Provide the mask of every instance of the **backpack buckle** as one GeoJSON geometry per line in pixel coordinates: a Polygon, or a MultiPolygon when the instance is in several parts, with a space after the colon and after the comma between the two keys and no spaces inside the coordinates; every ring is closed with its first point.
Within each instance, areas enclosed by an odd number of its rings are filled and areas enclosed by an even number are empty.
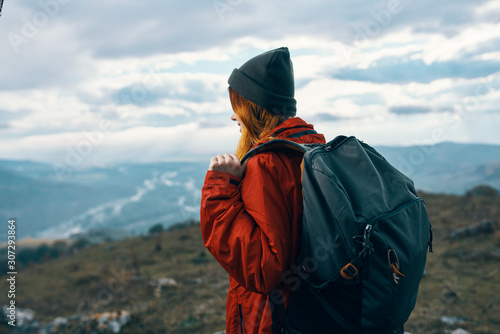
{"type": "Polygon", "coordinates": [[[357,269],[352,263],[348,263],[347,265],[343,267],[341,271],[341,275],[344,279],[348,280],[352,279],[358,274],[358,270],[357,269]]]}

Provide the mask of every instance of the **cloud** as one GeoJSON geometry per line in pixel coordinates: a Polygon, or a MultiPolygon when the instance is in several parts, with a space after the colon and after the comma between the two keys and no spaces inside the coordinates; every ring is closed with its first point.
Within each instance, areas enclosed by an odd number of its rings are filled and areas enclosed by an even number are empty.
{"type": "Polygon", "coordinates": [[[432,109],[428,107],[422,106],[392,106],[394,107],[390,107],[390,112],[392,113],[401,115],[414,114],[428,113],[432,111],[432,109]]]}
{"type": "Polygon", "coordinates": [[[188,115],[168,115],[157,113],[149,113],[151,114],[144,115],[141,119],[141,123],[148,126],[157,127],[167,127],[180,125],[193,121],[188,115]]]}
{"type": "Polygon", "coordinates": [[[140,84],[124,87],[120,89],[112,95],[113,101],[117,101],[118,104],[133,104],[139,106],[145,106],[149,105],[160,104],[162,99],[185,100],[196,103],[211,102],[215,101],[220,92],[216,91],[206,83],[200,80],[189,79],[184,82],[171,82],[165,83],[159,87],[154,87],[147,89],[140,84]]]}
{"type": "Polygon", "coordinates": [[[32,110],[23,109],[11,111],[3,110],[0,109],[0,119],[5,120],[17,120],[22,119],[27,116],[31,114],[32,114],[32,110]]]}
{"type": "MultiPolygon", "coordinates": [[[[279,40],[293,42],[294,38],[322,40],[330,47],[336,43],[355,46],[360,37],[371,44],[383,37],[408,28],[410,36],[417,32],[442,35],[445,28],[448,39],[461,34],[463,30],[478,23],[499,22],[490,14],[499,8],[494,6],[485,11],[473,12],[491,1],[423,1],[395,0],[397,11],[389,12],[392,8],[387,1],[359,1],[355,5],[341,2],[334,4],[322,1],[299,2],[292,4],[284,1],[260,2],[220,0],[229,8],[221,14],[212,1],[193,0],[189,2],[159,1],[144,3],[128,0],[105,3],[95,0],[82,2],[72,1],[51,8],[43,4],[59,2],[53,1],[7,3],[2,21],[5,29],[1,36],[0,63],[9,64],[0,74],[0,89],[21,89],[52,86],[68,87],[68,83],[75,83],[97,74],[96,59],[117,60],[131,58],[144,58],[162,55],[172,55],[184,53],[198,54],[215,47],[233,49],[233,65],[241,65],[243,59],[235,47],[238,41],[249,37],[268,42],[262,47],[267,47],[279,40]],[[18,46],[19,52],[15,53],[9,38],[13,33],[28,40],[18,46]],[[380,33],[366,35],[365,27],[378,26],[380,33]],[[26,35],[28,25],[34,27],[34,33],[26,35]],[[39,20],[44,14],[47,18],[46,22],[39,20]]],[[[481,41],[484,32],[478,32],[474,34],[481,41]]],[[[491,35],[496,29],[489,29],[491,35]]]]}
{"type": "Polygon", "coordinates": [[[395,58],[384,58],[369,68],[365,69],[351,68],[340,69],[333,74],[334,77],[343,80],[350,80],[365,81],[381,83],[403,83],[414,82],[429,83],[436,80],[444,78],[465,78],[470,79],[484,77],[500,71],[500,61],[492,60],[480,61],[482,60],[464,61],[451,61],[439,63],[426,64],[421,60],[405,61],[395,58]]]}
{"type": "Polygon", "coordinates": [[[32,113],[32,111],[28,110],[17,110],[13,111],[1,110],[0,108],[0,129],[4,129],[4,130],[13,128],[12,127],[12,121],[22,120],[22,119],[26,117],[32,113]]]}
{"type": "Polygon", "coordinates": [[[131,128],[115,130],[111,129],[96,129],[84,133],[78,132],[59,133],[47,135],[33,135],[20,140],[6,139],[0,150],[0,156],[4,159],[23,159],[27,157],[32,160],[54,163],[70,170],[95,165],[113,165],[128,162],[183,161],[198,161],[209,160],[212,155],[227,152],[234,152],[239,136],[239,132],[236,126],[225,126],[216,128],[201,126],[195,122],[169,126],[139,126],[131,128]]]}
{"type": "MultiPolygon", "coordinates": [[[[259,53],[282,45],[290,47],[295,71],[298,115],[316,123],[332,136],[334,132],[365,134],[378,143],[390,143],[403,136],[406,143],[426,137],[441,117],[458,118],[463,108],[473,108],[475,115],[497,115],[500,98],[500,6],[497,1],[415,0],[331,2],[317,0],[290,3],[283,0],[263,2],[218,0],[227,6],[218,9],[215,1],[107,1],[69,1],[52,8],[46,4],[58,4],[59,0],[6,2],[0,24],[0,91],[2,130],[0,140],[8,146],[0,151],[0,156],[45,159],[65,159],[67,145],[76,145],[104,121],[113,123],[102,143],[85,162],[90,163],[108,162],[115,152],[120,152],[120,159],[133,161],[185,156],[199,152],[200,143],[207,144],[214,153],[233,150],[238,134],[228,118],[232,113],[227,94],[227,78],[232,70],[259,53]],[[181,139],[191,143],[182,147],[189,151],[181,154],[177,150],[181,139]],[[12,44],[13,33],[26,40],[16,46],[12,44]],[[494,83],[486,93],[484,82],[494,83]]],[[[476,138],[463,130],[449,136],[453,139],[476,138]]],[[[475,130],[488,122],[472,121],[470,129],[462,123],[461,129],[475,130]]],[[[498,139],[496,132],[485,136],[498,139]]]]}
{"type": "Polygon", "coordinates": [[[312,118],[315,122],[330,121],[335,121],[343,119],[344,118],[328,113],[318,113],[312,118]]]}
{"type": "Polygon", "coordinates": [[[321,122],[315,123],[315,128],[318,132],[323,133],[328,141],[340,134],[353,135],[371,145],[407,146],[416,145],[428,145],[445,141],[476,143],[485,143],[496,144],[500,143],[500,132],[492,130],[500,125],[500,114],[489,114],[463,115],[453,113],[441,113],[429,118],[427,114],[416,114],[400,115],[390,114],[368,119],[345,119],[332,122],[321,122]],[[484,133],[488,133],[487,137],[484,133]]]}
{"type": "Polygon", "coordinates": [[[441,32],[446,29],[449,36],[459,32],[463,26],[481,22],[495,22],[495,17],[485,17],[482,13],[470,14],[489,1],[483,0],[473,2],[446,0],[437,2],[429,0],[419,1],[402,0],[389,2],[365,0],[359,1],[354,5],[342,2],[334,3],[319,1],[298,2],[291,4],[285,0],[268,2],[234,1],[222,0],[218,2],[226,5],[222,11],[215,1],[193,0],[189,2],[167,1],[158,1],[143,3],[130,0],[103,3],[96,0],[90,0],[84,2],[72,1],[51,10],[37,2],[14,2],[5,9],[5,13],[15,16],[9,24],[15,32],[21,31],[23,26],[22,15],[32,21],[33,14],[51,12],[49,22],[39,29],[43,30],[52,25],[71,25],[76,27],[72,36],[94,56],[107,58],[140,57],[156,54],[206,50],[214,45],[229,45],[241,37],[251,36],[268,40],[277,39],[287,35],[311,35],[346,42],[353,41],[358,30],[377,23],[384,33],[396,31],[403,26],[412,26],[414,31],[441,32]]]}
{"type": "Polygon", "coordinates": [[[77,28],[70,23],[66,24],[55,17],[50,17],[38,4],[46,1],[38,2],[6,2],[0,24],[0,64],[2,64],[2,71],[0,71],[0,90],[22,90],[42,87],[69,86],[93,71],[92,61],[88,56],[88,52],[82,48],[75,36],[77,28]]]}

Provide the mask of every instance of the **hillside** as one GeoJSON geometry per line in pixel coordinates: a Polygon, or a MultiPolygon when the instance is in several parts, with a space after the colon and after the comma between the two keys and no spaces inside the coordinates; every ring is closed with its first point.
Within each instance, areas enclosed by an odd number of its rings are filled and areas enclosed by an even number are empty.
{"type": "MultiPolygon", "coordinates": [[[[224,328],[225,302],[228,286],[228,276],[203,246],[198,224],[184,226],[157,234],[88,246],[73,254],[39,264],[32,264],[17,274],[16,306],[35,311],[34,317],[41,327],[51,323],[53,329],[57,322],[62,330],[53,333],[89,333],[92,326],[97,326],[97,320],[91,322],[83,316],[123,310],[131,313],[120,333],[214,333],[224,328]]],[[[425,275],[422,281],[417,305],[406,327],[409,333],[442,334],[448,329],[463,328],[475,334],[500,333],[500,287],[498,283],[500,276],[500,195],[489,187],[476,187],[464,196],[452,195],[421,194],[426,201],[434,231],[434,253],[429,254],[425,275]]],[[[7,291],[6,278],[1,276],[0,291],[7,291]]],[[[6,294],[0,294],[0,305],[6,305],[6,294]]],[[[7,327],[3,323],[0,332],[7,327]]]]}
{"type": "MultiPolygon", "coordinates": [[[[16,235],[20,238],[31,237],[45,239],[68,238],[71,234],[85,233],[91,230],[114,229],[116,234],[131,236],[143,234],[156,222],[163,222],[166,227],[186,219],[198,219],[200,193],[208,162],[162,162],[81,168],[73,169],[62,175],[57,174],[51,164],[37,162],[0,160],[0,222],[15,217],[19,228],[16,235]]],[[[431,146],[391,147],[375,147],[396,167],[413,179],[417,188],[421,191],[462,195],[467,190],[479,184],[487,184],[500,190],[500,145],[442,143],[431,146]]]]}

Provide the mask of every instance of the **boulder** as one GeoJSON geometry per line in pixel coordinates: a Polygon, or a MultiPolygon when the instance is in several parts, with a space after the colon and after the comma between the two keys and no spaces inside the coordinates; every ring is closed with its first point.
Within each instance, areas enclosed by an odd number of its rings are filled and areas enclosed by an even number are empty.
{"type": "Polygon", "coordinates": [[[455,316],[442,316],[441,318],[441,322],[448,326],[454,326],[458,324],[464,324],[465,322],[465,320],[457,317],[455,316]]]}
{"type": "Polygon", "coordinates": [[[457,329],[452,331],[451,334],[470,334],[470,332],[464,329],[460,328],[457,329]]]}
{"type": "Polygon", "coordinates": [[[499,223],[495,221],[491,220],[484,220],[474,225],[461,228],[454,231],[450,234],[450,238],[455,239],[477,235],[482,234],[490,234],[495,232],[495,230],[499,229],[499,223]]]}
{"type": "Polygon", "coordinates": [[[114,333],[120,333],[123,326],[130,322],[131,318],[130,311],[122,310],[118,312],[109,312],[97,313],[84,318],[82,320],[81,328],[92,327],[91,322],[97,321],[97,325],[99,332],[102,330],[109,330],[114,333]]]}

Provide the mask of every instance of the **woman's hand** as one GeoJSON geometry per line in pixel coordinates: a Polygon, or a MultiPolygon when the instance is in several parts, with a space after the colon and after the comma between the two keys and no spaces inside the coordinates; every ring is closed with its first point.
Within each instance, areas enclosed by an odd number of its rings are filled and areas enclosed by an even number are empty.
{"type": "Polygon", "coordinates": [[[246,161],[242,166],[238,157],[234,154],[229,155],[227,153],[223,155],[218,155],[212,158],[210,162],[209,169],[215,171],[227,172],[239,178],[241,178],[244,176],[246,168],[246,161]]]}

